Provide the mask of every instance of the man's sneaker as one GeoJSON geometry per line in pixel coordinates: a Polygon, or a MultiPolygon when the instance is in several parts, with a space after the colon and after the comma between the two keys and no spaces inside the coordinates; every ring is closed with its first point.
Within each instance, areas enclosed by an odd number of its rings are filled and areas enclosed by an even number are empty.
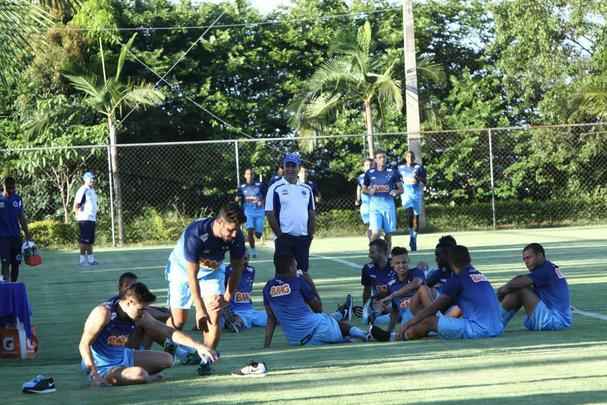
{"type": "Polygon", "coordinates": [[[224,328],[234,333],[239,333],[242,326],[239,318],[233,312],[230,307],[226,307],[223,311],[224,321],[224,328]]]}
{"type": "Polygon", "coordinates": [[[79,262],[79,266],[84,267],[88,267],[88,262],[84,261],[80,261],[82,262],[79,262]]]}
{"type": "Polygon", "coordinates": [[[411,251],[417,251],[417,246],[416,237],[411,236],[409,244],[411,251]]]}
{"type": "Polygon", "coordinates": [[[370,332],[373,338],[378,341],[382,342],[386,342],[390,341],[390,333],[376,326],[372,326],[370,330],[370,332]]]}
{"type": "Polygon", "coordinates": [[[267,367],[265,363],[252,361],[250,363],[243,367],[239,369],[235,370],[231,373],[233,376],[252,377],[265,377],[267,373],[267,367]]]}
{"type": "Polygon", "coordinates": [[[93,262],[89,261],[88,264],[90,266],[94,266],[100,264],[95,260],[91,261],[93,262]]]}
{"type": "Polygon", "coordinates": [[[197,351],[193,349],[180,345],[178,345],[175,351],[175,358],[179,364],[186,365],[195,365],[200,363],[201,359],[197,351]]]}
{"type": "Polygon", "coordinates": [[[52,377],[48,377],[43,375],[38,375],[33,379],[23,384],[22,389],[23,393],[44,394],[51,393],[56,391],[54,380],[52,377]]]}
{"type": "Polygon", "coordinates": [[[357,306],[353,306],[353,311],[352,311],[354,316],[358,318],[361,318],[363,314],[363,307],[359,305],[355,305],[357,306]]]}

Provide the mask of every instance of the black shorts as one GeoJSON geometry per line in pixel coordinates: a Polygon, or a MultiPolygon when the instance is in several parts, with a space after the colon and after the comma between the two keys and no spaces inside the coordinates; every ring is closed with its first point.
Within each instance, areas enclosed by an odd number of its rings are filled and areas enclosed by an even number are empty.
{"type": "Polygon", "coordinates": [[[82,244],[88,244],[92,245],[95,241],[95,237],[96,221],[78,221],[80,233],[80,237],[79,242],[82,244]]]}
{"type": "Polygon", "coordinates": [[[21,262],[21,246],[22,242],[19,237],[0,237],[0,260],[4,263],[21,262]]]}
{"type": "Polygon", "coordinates": [[[294,255],[298,265],[297,268],[307,273],[309,266],[309,253],[311,242],[310,236],[294,236],[287,234],[283,234],[275,240],[275,257],[279,256],[283,253],[294,255]]]}

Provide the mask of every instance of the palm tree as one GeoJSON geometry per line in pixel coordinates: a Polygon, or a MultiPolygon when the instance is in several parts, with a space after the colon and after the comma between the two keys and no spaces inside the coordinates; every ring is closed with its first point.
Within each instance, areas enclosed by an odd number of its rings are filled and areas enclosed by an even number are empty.
{"type": "MultiPolygon", "coordinates": [[[[368,21],[358,29],[355,44],[348,43],[340,44],[337,48],[337,56],[322,65],[309,79],[303,92],[295,98],[291,108],[294,112],[291,122],[300,132],[308,134],[322,127],[328,116],[338,110],[343,109],[353,100],[361,105],[366,129],[369,155],[373,157],[374,153],[373,130],[373,108],[375,107],[381,112],[392,107],[399,111],[404,107],[400,81],[393,78],[396,58],[382,71],[378,56],[371,54],[371,27],[368,21]]],[[[419,62],[419,71],[426,71],[432,77],[439,80],[444,76],[441,69],[426,58],[419,62]]]]}
{"type": "Polygon", "coordinates": [[[84,93],[86,102],[97,111],[105,117],[109,133],[110,155],[113,182],[116,202],[116,215],[118,230],[118,240],[121,245],[124,241],[124,231],[122,209],[122,196],[116,145],[118,117],[122,112],[123,107],[137,108],[158,105],[164,101],[164,95],[152,85],[143,83],[137,85],[122,82],[120,76],[130,48],[137,34],[134,34],[127,43],[122,46],[118,60],[114,77],[107,78],[103,47],[100,40],[100,52],[103,82],[96,76],[85,77],[81,76],[65,75],[71,82],[74,88],[84,93]]]}
{"type": "Polygon", "coordinates": [[[607,74],[604,74],[590,81],[590,82],[583,86],[574,99],[573,103],[579,111],[582,108],[594,115],[601,120],[607,119],[607,74]]]}

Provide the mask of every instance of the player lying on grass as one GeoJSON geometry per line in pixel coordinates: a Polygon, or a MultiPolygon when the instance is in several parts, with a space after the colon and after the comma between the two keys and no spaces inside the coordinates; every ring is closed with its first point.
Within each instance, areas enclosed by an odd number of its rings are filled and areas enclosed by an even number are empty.
{"type": "Polygon", "coordinates": [[[397,323],[403,324],[412,318],[413,316],[409,308],[410,301],[418,289],[424,282],[425,276],[423,271],[417,267],[410,269],[408,268],[409,258],[407,249],[403,247],[394,247],[391,252],[392,255],[391,264],[394,271],[397,275],[397,279],[389,285],[389,295],[382,299],[381,302],[391,305],[390,320],[388,331],[392,332],[397,323]]]}
{"type": "Polygon", "coordinates": [[[507,324],[520,308],[524,307],[526,314],[524,324],[527,329],[535,331],[548,330],[560,330],[570,327],[572,323],[572,314],[570,304],[570,294],[566,278],[556,265],[546,259],[544,249],[539,243],[531,243],[525,247],[522,254],[525,265],[529,270],[528,274],[516,276],[505,285],[498,289],[498,298],[501,302],[502,314],[502,321],[505,329],[507,324]]]}
{"type": "MultiPolygon", "coordinates": [[[[427,307],[416,313],[413,318],[403,325],[397,339],[408,340],[417,339],[427,336],[429,332],[436,332],[441,337],[447,339],[468,339],[500,336],[503,330],[500,313],[500,306],[494,291],[488,279],[471,265],[471,260],[467,247],[457,245],[449,250],[449,264],[456,275],[445,283],[438,298],[427,307]],[[455,304],[462,310],[462,316],[458,318],[447,315],[436,316],[437,311],[444,311],[455,304]]],[[[375,326],[372,331],[373,336],[379,340],[389,340],[390,335],[375,326]]]]}
{"type": "Polygon", "coordinates": [[[81,367],[88,375],[93,385],[125,385],[155,382],[162,378],[160,371],[173,366],[173,358],[169,353],[144,350],[136,351],[126,346],[130,335],[139,327],[147,334],[169,338],[181,345],[195,349],[200,356],[214,361],[218,358],[215,352],[180,331],[171,328],[153,318],[145,309],[156,298],[144,284],[137,282],[126,288],[120,296],[93,309],[86,321],[79,346],[79,350],[82,358],[81,367]]]}
{"type": "MultiPolygon", "coordinates": [[[[279,324],[290,345],[313,345],[346,342],[350,336],[367,342],[367,332],[355,327],[351,326],[344,320],[337,321],[334,316],[322,312],[322,306],[319,298],[305,279],[297,274],[297,264],[293,255],[284,254],[276,257],[275,265],[276,269],[275,277],[268,281],[263,290],[264,302],[268,318],[265,334],[264,347],[270,347],[277,323],[279,324]]],[[[338,318],[343,319],[349,318],[351,314],[339,314],[338,318]]]]}
{"type": "MultiPolygon", "coordinates": [[[[267,323],[267,316],[265,311],[260,311],[254,309],[251,297],[255,278],[255,268],[249,265],[249,255],[247,251],[244,257],[244,269],[238,285],[235,290],[229,305],[223,312],[225,328],[237,333],[241,330],[250,328],[256,326],[261,327],[265,327],[267,323]]],[[[231,266],[226,266],[226,280],[230,277],[232,270],[231,266]]]]}

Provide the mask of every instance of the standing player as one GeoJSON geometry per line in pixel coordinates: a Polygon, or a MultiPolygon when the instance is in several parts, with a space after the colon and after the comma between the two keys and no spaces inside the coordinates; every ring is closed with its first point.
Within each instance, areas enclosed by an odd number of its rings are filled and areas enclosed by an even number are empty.
{"type": "Polygon", "coordinates": [[[364,265],[361,271],[361,284],[363,288],[362,298],[364,307],[362,317],[363,323],[380,323],[387,324],[389,321],[390,306],[381,300],[389,295],[390,286],[397,281],[397,276],[391,267],[388,258],[388,246],[386,241],[382,239],[375,239],[369,243],[369,257],[372,261],[364,265]]]}
{"type": "Polygon", "coordinates": [[[30,236],[27,221],[24,212],[22,199],[16,192],[16,183],[14,178],[10,177],[6,177],[3,182],[3,191],[0,197],[0,254],[2,277],[4,281],[17,282],[19,273],[19,266],[21,258],[21,230],[22,228],[26,240],[30,240],[30,236]]]}
{"type": "Polygon", "coordinates": [[[372,233],[371,240],[378,239],[383,231],[388,245],[388,252],[391,247],[391,234],[396,230],[397,222],[396,212],[394,198],[403,192],[400,176],[397,170],[386,167],[386,154],[382,151],[375,152],[375,161],[376,167],[369,170],[365,173],[363,192],[370,196],[369,211],[369,226],[372,233]]]}
{"type": "Polygon", "coordinates": [[[88,375],[93,385],[124,385],[149,383],[161,380],[160,371],[173,366],[173,358],[168,353],[145,350],[134,350],[127,347],[128,338],[137,328],[141,328],[147,334],[161,336],[166,339],[170,337],[173,341],[196,350],[201,357],[209,358],[213,361],[217,359],[217,355],[214,351],[199,343],[180,331],[172,329],[152,317],[145,309],[148,304],[155,301],[155,297],[143,283],[134,283],[123,291],[121,295],[96,307],[87,318],[79,346],[79,351],[82,358],[81,367],[88,375]]]}
{"type": "Polygon", "coordinates": [[[350,317],[349,313],[342,317],[339,321],[327,313],[322,313],[322,306],[319,298],[311,286],[304,278],[297,275],[297,265],[293,255],[286,253],[275,258],[276,273],[275,277],[268,281],[263,290],[264,303],[268,317],[265,335],[264,347],[270,347],[276,325],[279,323],[287,340],[289,345],[314,345],[345,342],[350,336],[367,342],[367,333],[358,328],[351,326],[342,319],[350,317]]]}
{"type": "Polygon", "coordinates": [[[399,165],[398,168],[403,184],[403,193],[401,196],[402,205],[405,210],[407,225],[410,237],[409,245],[412,251],[417,251],[417,234],[419,230],[419,216],[421,212],[421,208],[423,196],[423,188],[426,182],[426,172],[423,166],[415,162],[415,154],[411,151],[405,152],[405,164],[399,165]]]}
{"type": "MultiPolygon", "coordinates": [[[[261,327],[265,327],[267,323],[267,316],[265,311],[260,311],[254,309],[251,297],[255,278],[255,268],[249,265],[249,255],[245,252],[244,261],[244,269],[239,283],[234,292],[232,299],[229,303],[229,307],[232,317],[225,316],[229,311],[224,311],[224,316],[227,328],[231,329],[235,332],[239,332],[241,327],[247,329],[256,326],[261,327]]],[[[226,268],[226,278],[229,278],[232,272],[232,268],[229,264],[226,268]]]]}
{"type": "Polygon", "coordinates": [[[268,183],[267,188],[276,182],[282,179],[283,177],[283,166],[280,164],[279,163],[276,167],[275,173],[270,179],[268,183]]]}
{"type": "Polygon", "coordinates": [[[407,340],[417,339],[427,336],[428,332],[437,332],[439,336],[445,339],[469,339],[499,336],[503,331],[500,312],[500,306],[492,286],[486,277],[472,266],[469,252],[466,247],[457,245],[449,250],[449,263],[456,276],[449,279],[443,287],[439,296],[432,304],[419,312],[401,328],[400,338],[407,340]],[[437,311],[445,311],[454,304],[461,308],[462,316],[458,318],[447,315],[436,317],[437,311]]]}
{"type": "MultiPolygon", "coordinates": [[[[246,219],[242,210],[235,202],[222,207],[216,217],[196,220],[189,225],[182,234],[171,254],[165,271],[169,284],[169,304],[171,311],[171,318],[167,321],[168,325],[177,329],[182,329],[186,321],[189,308],[194,304],[196,312],[195,326],[202,331],[205,345],[215,350],[220,340],[220,310],[232,299],[234,291],[239,283],[244,264],[244,238],[240,228],[246,219]],[[225,266],[223,262],[225,253],[230,250],[230,263],[233,270],[225,288],[225,266]]],[[[210,363],[202,364],[199,373],[204,374],[210,373],[210,363]]]]}
{"type": "MultiPolygon", "coordinates": [[[[368,194],[364,193],[363,192],[365,173],[371,168],[373,164],[373,159],[368,158],[363,161],[363,173],[357,177],[357,181],[356,198],[355,205],[360,207],[359,209],[362,221],[365,225],[369,226],[369,202],[370,198],[368,194]]],[[[367,236],[370,241],[371,238],[371,231],[368,227],[367,232],[367,236]]]]}
{"type": "Polygon", "coordinates": [[[314,197],[315,205],[317,207],[321,200],[321,193],[317,183],[309,178],[309,171],[303,164],[300,168],[298,175],[298,179],[299,183],[303,184],[307,184],[311,189],[314,197]]]}
{"type": "Polygon", "coordinates": [[[94,183],[95,177],[91,171],[86,171],[83,176],[84,183],[77,191],[74,201],[73,209],[79,225],[80,235],[79,246],[80,244],[80,260],[79,262],[81,266],[92,265],[96,265],[97,263],[94,257],[93,250],[93,245],[95,241],[96,215],[98,210],[97,197],[94,187],[94,183]]]}
{"type": "Polygon", "coordinates": [[[523,260],[530,273],[517,276],[505,285],[498,289],[498,297],[501,302],[502,310],[502,318],[504,327],[522,306],[525,310],[527,315],[524,324],[526,328],[533,331],[550,330],[560,330],[570,327],[572,323],[572,314],[570,304],[570,293],[566,279],[557,266],[545,258],[544,248],[539,243],[532,243],[523,248],[523,260]]]}
{"type": "Polygon", "coordinates": [[[287,153],[283,161],[285,177],[271,185],[267,193],[265,210],[268,221],[276,237],[275,244],[275,257],[284,254],[289,253],[295,256],[298,268],[307,273],[309,265],[309,253],[310,245],[314,235],[315,227],[315,205],[312,190],[307,184],[298,184],[297,176],[301,162],[299,155],[295,153],[287,153]]]}
{"type": "Polygon", "coordinates": [[[266,189],[262,182],[254,182],[254,170],[251,168],[247,168],[244,173],[245,182],[239,187],[236,201],[242,204],[246,218],[246,227],[248,234],[248,240],[251,251],[251,257],[256,258],[255,242],[255,238],[262,238],[264,228],[265,210],[264,211],[266,189]]]}

